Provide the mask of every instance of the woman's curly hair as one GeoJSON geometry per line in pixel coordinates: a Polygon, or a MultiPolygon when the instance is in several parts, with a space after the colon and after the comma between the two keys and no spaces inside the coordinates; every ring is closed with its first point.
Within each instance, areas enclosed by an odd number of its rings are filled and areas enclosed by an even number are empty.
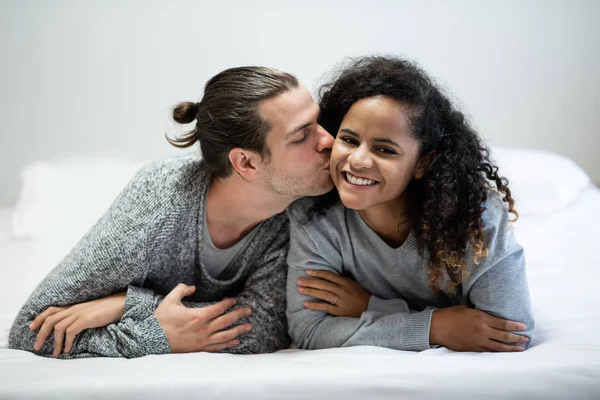
{"type": "MultiPolygon", "coordinates": [[[[331,82],[322,86],[319,93],[321,110],[319,122],[326,130],[336,136],[344,117],[352,105],[361,99],[377,96],[387,96],[409,107],[408,118],[412,136],[420,142],[420,156],[433,155],[425,176],[420,180],[413,179],[407,186],[409,202],[407,211],[417,237],[420,252],[428,255],[429,283],[432,289],[440,291],[444,270],[451,280],[449,290],[453,292],[462,280],[462,276],[467,274],[465,253],[469,242],[472,246],[472,259],[477,264],[487,253],[483,230],[482,216],[488,193],[494,186],[508,205],[508,211],[518,218],[507,180],[498,174],[498,168],[490,159],[490,153],[460,111],[458,111],[431,78],[414,62],[393,57],[366,57],[352,61],[338,72],[331,82]]],[[[339,199],[338,192],[334,190],[319,199],[309,211],[309,217],[325,214],[326,210],[339,199]]]]}

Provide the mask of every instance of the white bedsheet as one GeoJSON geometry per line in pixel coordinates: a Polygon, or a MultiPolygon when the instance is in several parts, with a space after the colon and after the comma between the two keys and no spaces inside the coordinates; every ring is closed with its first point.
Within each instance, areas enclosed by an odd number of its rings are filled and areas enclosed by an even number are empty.
{"type": "Polygon", "coordinates": [[[39,357],[27,352],[7,349],[7,337],[12,319],[38,281],[59,261],[72,243],[59,235],[51,241],[15,240],[4,234],[8,212],[0,212],[0,266],[2,270],[2,290],[0,294],[0,398],[37,398],[50,399],[115,398],[290,399],[326,398],[331,399],[462,399],[466,398],[505,399],[600,399],[600,289],[600,190],[590,186],[568,209],[548,215],[523,217],[515,225],[517,237],[526,249],[528,275],[537,328],[534,346],[526,352],[515,354],[496,354],[458,353],[442,349],[413,353],[373,347],[360,347],[314,351],[289,350],[267,355],[241,356],[217,354],[198,354],[151,356],[133,360],[111,359],[56,360],[39,357]]]}

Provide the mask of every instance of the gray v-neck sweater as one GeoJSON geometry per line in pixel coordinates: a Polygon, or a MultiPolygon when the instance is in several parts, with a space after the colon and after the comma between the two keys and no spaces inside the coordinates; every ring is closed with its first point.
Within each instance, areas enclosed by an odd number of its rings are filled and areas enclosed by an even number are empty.
{"type": "MultiPolygon", "coordinates": [[[[120,322],[107,327],[87,330],[77,336],[71,351],[59,358],[104,356],[129,358],[170,352],[169,344],[162,328],[154,315],[154,311],[166,295],[179,283],[196,286],[196,292],[183,303],[190,307],[204,307],[228,297],[235,297],[238,302],[235,308],[247,306],[252,308],[253,314],[238,323],[252,322],[253,330],[240,336],[241,344],[224,351],[238,354],[271,352],[290,346],[285,315],[286,256],[289,243],[289,222],[285,213],[278,214],[260,224],[254,238],[216,279],[207,272],[200,249],[204,233],[201,219],[210,180],[203,170],[199,157],[187,155],[158,161],[143,168],[128,185],[104,215],[49,275],[39,284],[18,314],[9,333],[9,348],[33,351],[36,333],[27,328],[36,316],[50,306],[65,306],[98,298],[127,290],[124,312],[120,322]]],[[[52,357],[54,340],[51,334],[38,354],[52,357]]]]}
{"type": "MultiPolygon", "coordinates": [[[[339,202],[322,217],[314,217],[306,223],[306,211],[313,199],[301,199],[289,208],[291,224],[290,250],[288,255],[287,312],[290,335],[299,348],[314,349],[363,345],[372,345],[404,350],[422,350],[430,348],[429,335],[432,312],[437,308],[454,305],[465,304],[500,317],[524,323],[528,327],[523,333],[531,339],[534,331],[534,324],[526,276],[524,252],[515,239],[508,221],[508,212],[497,195],[491,192],[483,216],[485,242],[490,254],[476,266],[469,255],[467,260],[469,275],[463,277],[463,281],[456,293],[435,293],[428,285],[427,259],[418,253],[417,240],[413,231],[399,248],[391,248],[367,225],[357,211],[348,209],[339,202]],[[305,308],[302,303],[313,298],[298,293],[296,279],[306,276],[305,269],[323,269],[352,278],[371,294],[368,309],[358,318],[338,317],[305,308]]],[[[465,253],[470,255],[473,248],[469,245],[465,253]]]]}

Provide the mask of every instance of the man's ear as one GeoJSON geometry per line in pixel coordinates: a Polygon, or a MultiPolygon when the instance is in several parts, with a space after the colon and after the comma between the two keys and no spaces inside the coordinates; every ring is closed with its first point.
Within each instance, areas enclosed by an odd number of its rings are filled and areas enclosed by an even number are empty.
{"type": "Polygon", "coordinates": [[[417,179],[422,179],[425,175],[432,161],[435,154],[435,151],[431,151],[431,152],[424,156],[420,158],[415,169],[414,178],[417,179]]]}
{"type": "Polygon", "coordinates": [[[229,155],[229,159],[235,172],[242,177],[245,181],[250,182],[255,181],[258,177],[258,172],[256,167],[260,164],[261,157],[255,152],[239,148],[230,149],[229,155]]]}

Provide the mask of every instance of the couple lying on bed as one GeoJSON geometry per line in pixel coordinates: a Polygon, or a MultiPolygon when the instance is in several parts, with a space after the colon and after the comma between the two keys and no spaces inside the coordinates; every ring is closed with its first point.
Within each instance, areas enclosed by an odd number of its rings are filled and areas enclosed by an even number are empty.
{"type": "Polygon", "coordinates": [[[129,357],[176,352],[266,353],[286,348],[293,342],[300,348],[313,349],[361,345],[372,345],[404,350],[422,350],[437,346],[462,351],[520,351],[530,346],[534,325],[528,290],[523,249],[514,238],[511,223],[517,216],[506,180],[501,177],[481,139],[433,80],[412,62],[391,57],[365,57],[346,65],[320,92],[319,105],[293,75],[262,67],[233,68],[219,73],[207,82],[202,101],[180,103],[172,115],[179,124],[195,122],[195,128],[182,137],[168,140],[177,147],[189,147],[199,141],[203,157],[189,155],[161,160],[142,169],[113,203],[109,210],[37,287],[19,313],[10,332],[10,347],[62,358],[98,356],[129,357]]]}

